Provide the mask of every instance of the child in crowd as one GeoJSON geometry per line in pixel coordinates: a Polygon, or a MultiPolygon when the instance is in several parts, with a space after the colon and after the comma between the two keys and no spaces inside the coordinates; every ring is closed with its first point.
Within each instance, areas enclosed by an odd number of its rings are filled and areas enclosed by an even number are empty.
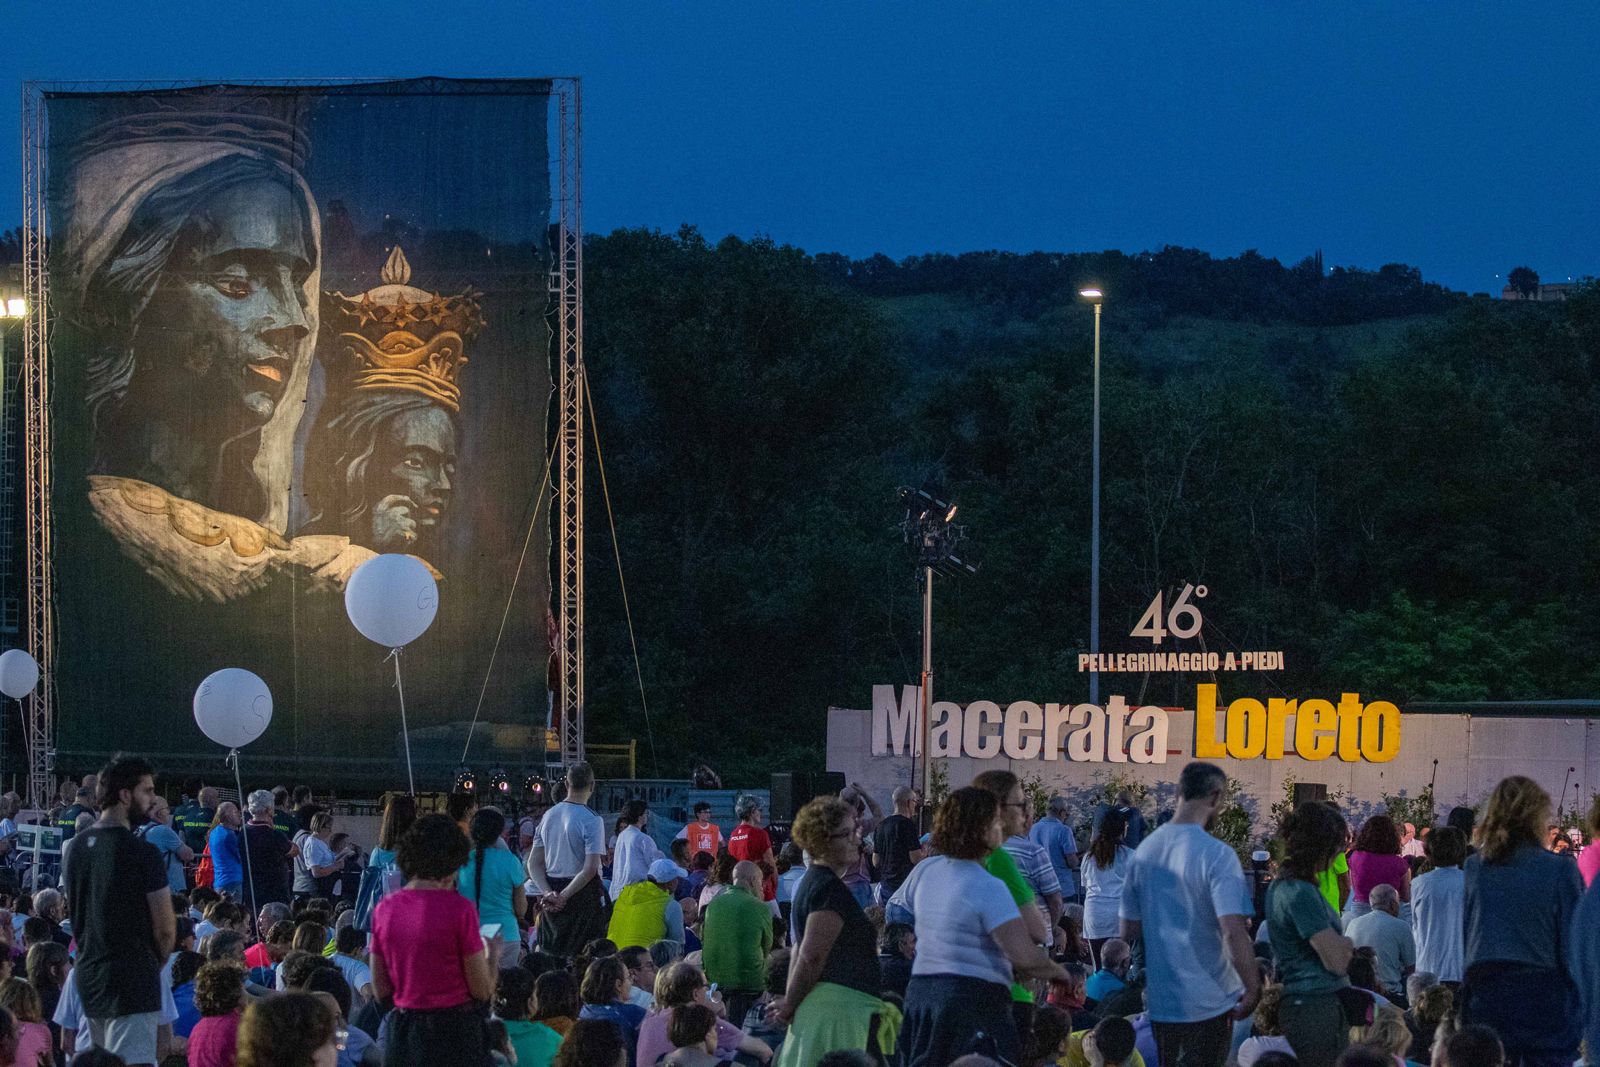
{"type": "Polygon", "coordinates": [[[720,1067],[721,1061],[717,1055],[718,1041],[715,1013],[705,1005],[693,1003],[674,1008],[668,1028],[668,1035],[675,1049],[661,1061],[667,1067],[720,1067]]]}
{"type": "Polygon", "coordinates": [[[496,993],[495,1015],[504,1025],[517,1067],[547,1067],[561,1041],[561,1035],[546,1025],[533,1021],[529,1017],[534,1008],[536,980],[530,972],[520,966],[500,970],[496,993]]]}
{"type": "Polygon", "coordinates": [[[39,1063],[41,1055],[48,1056],[52,1047],[52,1035],[44,1020],[40,998],[36,990],[26,981],[20,978],[8,978],[0,986],[0,1007],[10,1012],[14,1018],[17,1041],[17,1050],[11,1062],[26,1067],[39,1063]]]}
{"type": "Polygon", "coordinates": [[[242,1016],[244,1000],[245,973],[242,966],[228,962],[214,962],[203,965],[195,978],[194,1004],[201,1016],[191,1032],[188,1045],[189,1067],[233,1067],[236,1057],[237,1033],[242,1016]]]}
{"type": "Polygon", "coordinates": [[[1270,984],[1263,987],[1260,998],[1252,1018],[1253,1034],[1244,1040],[1237,1055],[1238,1067],[1254,1067],[1257,1060],[1263,1053],[1270,1051],[1286,1052],[1292,1055],[1294,1051],[1282,1033],[1279,1016],[1283,990],[1282,984],[1270,984]]]}
{"type": "MultiPolygon", "coordinates": [[[[553,970],[539,976],[535,982],[530,1020],[547,1028],[557,1035],[554,1045],[559,1045],[561,1040],[571,1032],[581,1012],[580,988],[575,978],[567,971],[553,970]]],[[[551,1044],[548,1035],[541,1035],[541,1042],[551,1044]]]]}
{"type": "Polygon", "coordinates": [[[1127,1019],[1113,1016],[1102,1020],[1094,1026],[1092,1030],[1075,1032],[1069,1035],[1062,1050],[1063,1054],[1058,1063],[1065,1067],[1145,1067],[1145,1061],[1136,1048],[1134,1027],[1127,1019]]]}
{"type": "MultiPolygon", "coordinates": [[[[580,988],[583,1004],[579,1019],[600,1019],[612,1022],[618,1029],[624,1043],[631,1051],[637,1044],[638,1030],[646,1015],[645,1011],[629,1002],[631,983],[627,969],[615,955],[610,955],[595,960],[589,965],[580,988]]],[[[633,1058],[630,1052],[630,1065],[633,1058]]]]}
{"type": "Polygon", "coordinates": [[[173,1032],[180,1037],[187,1039],[201,1016],[194,1003],[194,983],[200,969],[206,961],[204,957],[195,952],[179,950],[174,955],[171,965],[171,986],[172,996],[178,1017],[172,1024],[173,1032]]]}
{"type": "Polygon", "coordinates": [[[1065,981],[1051,981],[1046,1002],[1068,1013],[1071,1018],[1074,1030],[1082,1030],[1094,1025],[1096,1019],[1093,1013],[1087,1006],[1086,984],[1088,975],[1087,968],[1080,964],[1066,963],[1064,967],[1067,976],[1065,981]]]}

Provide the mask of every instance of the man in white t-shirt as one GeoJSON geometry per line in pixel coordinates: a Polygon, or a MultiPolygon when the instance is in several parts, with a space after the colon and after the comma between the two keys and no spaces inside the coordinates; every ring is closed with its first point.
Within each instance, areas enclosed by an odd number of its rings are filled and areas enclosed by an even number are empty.
{"type": "Polygon", "coordinates": [[[599,816],[586,806],[595,786],[594,773],[586,762],[572,765],[566,774],[567,798],[547,810],[536,832],[527,859],[528,878],[541,899],[542,911],[538,923],[538,944],[541,950],[567,957],[576,956],[588,941],[605,936],[604,899],[600,873],[606,850],[605,825],[599,816]]]}
{"type": "Polygon", "coordinates": [[[1375,951],[1375,965],[1378,979],[1392,994],[1404,994],[1406,977],[1415,969],[1416,951],[1411,924],[1399,917],[1401,908],[1398,891],[1391,885],[1384,883],[1373,887],[1369,895],[1370,911],[1350,921],[1345,932],[1357,948],[1368,947],[1375,951]]]}
{"type": "Polygon", "coordinates": [[[1224,772],[1213,764],[1195,761],[1184,768],[1179,778],[1179,803],[1173,820],[1144,839],[1130,863],[1120,908],[1122,939],[1130,944],[1143,939],[1148,1009],[1157,1041],[1161,1067],[1222,1067],[1228,1057],[1233,1020],[1249,1017],[1259,998],[1260,982],[1246,923],[1253,909],[1240,862],[1233,849],[1207,831],[1221,806],[1227,782],[1224,772]]]}

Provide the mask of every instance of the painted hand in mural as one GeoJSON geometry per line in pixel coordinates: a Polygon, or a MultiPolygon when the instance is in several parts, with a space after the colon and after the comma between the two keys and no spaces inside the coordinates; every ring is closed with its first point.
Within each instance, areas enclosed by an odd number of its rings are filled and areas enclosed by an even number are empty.
{"type": "Polygon", "coordinates": [[[374,545],[385,546],[397,543],[409,546],[418,539],[416,515],[419,507],[411,498],[400,494],[389,494],[378,501],[373,510],[372,524],[374,545]]]}

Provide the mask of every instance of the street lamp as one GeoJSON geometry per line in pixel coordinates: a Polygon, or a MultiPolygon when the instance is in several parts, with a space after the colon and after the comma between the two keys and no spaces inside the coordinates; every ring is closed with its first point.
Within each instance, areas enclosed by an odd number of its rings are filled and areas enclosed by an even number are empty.
{"type": "MultiPolygon", "coordinates": [[[[1099,651],[1100,603],[1099,563],[1100,557],[1100,343],[1103,291],[1097,287],[1087,287],[1079,291],[1079,297],[1092,303],[1094,314],[1092,427],[1092,505],[1090,638],[1090,653],[1097,656],[1099,651]]],[[[1089,681],[1089,703],[1099,705],[1099,679],[1097,670],[1091,670],[1089,681]]]]}
{"type": "Polygon", "coordinates": [[[958,505],[940,500],[924,489],[902,488],[898,493],[907,510],[901,526],[903,539],[915,552],[923,596],[922,656],[920,725],[921,791],[925,801],[932,796],[931,699],[933,680],[932,652],[933,580],[936,573],[948,577],[960,574],[976,574],[978,567],[965,555],[966,527],[953,524],[958,505]]]}

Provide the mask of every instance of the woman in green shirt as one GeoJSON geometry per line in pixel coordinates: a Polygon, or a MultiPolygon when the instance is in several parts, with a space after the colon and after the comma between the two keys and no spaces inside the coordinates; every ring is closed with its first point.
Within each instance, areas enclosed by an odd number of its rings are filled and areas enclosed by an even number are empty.
{"type": "Polygon", "coordinates": [[[1280,1013],[1282,1031],[1302,1067],[1331,1067],[1348,1042],[1348,1030],[1338,992],[1349,984],[1346,974],[1353,952],[1352,942],[1342,934],[1339,919],[1319,889],[1318,878],[1344,844],[1346,829],[1342,818],[1326,804],[1308,801],[1287,817],[1281,831],[1285,852],[1278,877],[1269,888],[1266,908],[1269,934],[1283,991],[1280,1013]]]}

